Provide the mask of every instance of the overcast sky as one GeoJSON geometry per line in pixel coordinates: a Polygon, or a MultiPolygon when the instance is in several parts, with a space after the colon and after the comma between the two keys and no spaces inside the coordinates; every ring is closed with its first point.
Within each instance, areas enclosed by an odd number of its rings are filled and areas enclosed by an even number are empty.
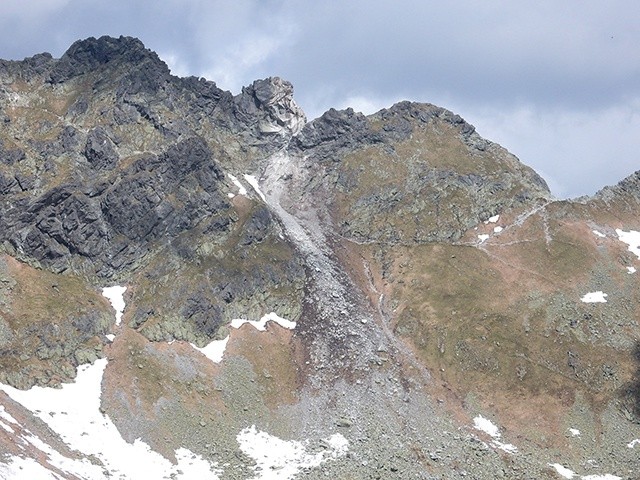
{"type": "Polygon", "coordinates": [[[481,135],[506,147],[524,162],[537,170],[548,182],[557,197],[570,197],[593,193],[601,187],[615,183],[640,168],[640,8],[635,0],[538,0],[532,3],[509,0],[446,1],[438,0],[227,0],[0,0],[0,58],[20,59],[46,50],[58,58],[75,39],[108,34],[136,36],[165,60],[175,74],[203,76],[236,93],[255,79],[278,75],[293,82],[296,99],[311,120],[330,107],[355,109],[369,114],[403,99],[432,103],[453,110],[475,126],[481,135]]]}

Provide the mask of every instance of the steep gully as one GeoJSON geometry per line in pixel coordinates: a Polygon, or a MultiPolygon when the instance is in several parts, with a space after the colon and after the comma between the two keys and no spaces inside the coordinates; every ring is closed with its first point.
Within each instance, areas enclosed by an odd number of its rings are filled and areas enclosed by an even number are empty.
{"type": "MultiPolygon", "coordinates": [[[[318,372],[325,370],[325,375],[312,376],[312,380],[339,378],[340,372],[352,374],[368,370],[371,364],[378,362],[381,352],[398,361],[408,361],[420,374],[424,383],[430,380],[430,374],[414,357],[412,353],[390,331],[387,318],[382,307],[383,295],[378,295],[380,305],[371,305],[332,257],[321,223],[314,209],[307,206],[303,212],[285,210],[282,204],[288,194],[289,185],[294,177],[298,181],[309,173],[300,167],[301,159],[293,158],[284,149],[270,157],[260,181],[252,185],[281,223],[287,237],[294,243],[306,262],[310,281],[307,310],[316,320],[315,325],[307,325],[312,331],[312,338],[322,337],[322,341],[313,341],[311,347],[312,361],[318,372]]],[[[402,368],[398,363],[396,375],[401,375],[402,368]]],[[[376,291],[372,282],[369,287],[376,291]]]]}

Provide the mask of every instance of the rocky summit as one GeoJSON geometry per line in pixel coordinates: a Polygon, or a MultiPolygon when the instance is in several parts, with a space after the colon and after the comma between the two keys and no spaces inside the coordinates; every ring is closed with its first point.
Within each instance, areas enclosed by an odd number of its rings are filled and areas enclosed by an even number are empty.
{"type": "Polygon", "coordinates": [[[640,470],[640,171],[588,198],[555,200],[542,178],[505,149],[485,139],[459,115],[430,104],[402,102],[368,116],[349,110],[330,110],[310,122],[294,100],[292,84],[277,77],[258,80],[235,96],[203,78],[173,76],[165,63],[137,39],[102,37],[76,41],[59,60],[45,53],[18,61],[0,61],[0,478],[7,479],[411,479],[639,479],[640,470]]]}

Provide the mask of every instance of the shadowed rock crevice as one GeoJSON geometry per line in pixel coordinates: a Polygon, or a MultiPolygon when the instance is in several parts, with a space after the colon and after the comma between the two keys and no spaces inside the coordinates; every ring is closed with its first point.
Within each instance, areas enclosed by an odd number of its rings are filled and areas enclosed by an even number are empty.
{"type": "Polygon", "coordinates": [[[640,342],[638,342],[633,349],[632,357],[635,368],[631,381],[622,387],[620,391],[623,413],[631,420],[640,425],[640,342]]]}

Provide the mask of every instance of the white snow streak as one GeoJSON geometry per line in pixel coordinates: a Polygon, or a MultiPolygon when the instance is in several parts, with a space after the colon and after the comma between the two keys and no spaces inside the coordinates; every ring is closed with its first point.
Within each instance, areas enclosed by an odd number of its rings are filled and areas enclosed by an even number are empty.
{"type": "Polygon", "coordinates": [[[247,191],[245,187],[242,184],[234,175],[230,174],[228,174],[229,177],[234,184],[238,189],[238,194],[241,195],[245,196],[247,195],[247,191]]]}
{"type": "Polygon", "coordinates": [[[247,182],[251,185],[255,192],[259,195],[262,200],[262,201],[266,203],[266,198],[259,186],[259,184],[255,176],[245,174],[244,177],[247,182]]]}
{"type": "Polygon", "coordinates": [[[4,406],[0,405],[0,427],[6,431],[10,433],[15,433],[14,429],[9,425],[11,424],[15,425],[19,425],[17,421],[5,410],[4,406]]]}
{"type": "MultiPolygon", "coordinates": [[[[176,479],[217,480],[219,472],[204,459],[183,449],[176,452],[178,464],[174,465],[139,439],[132,444],[125,441],[109,417],[100,412],[101,382],[107,359],[99,359],[92,365],[80,366],[75,383],[65,384],[59,389],[36,387],[23,391],[0,384],[0,389],[49,425],[69,447],[87,455],[94,455],[101,460],[111,476],[120,480],[136,480],[142,478],[165,478],[171,476],[176,479]]],[[[63,456],[33,435],[23,438],[47,455],[51,465],[87,480],[104,480],[109,477],[102,469],[86,460],[75,460],[63,456]]],[[[15,469],[17,465],[37,469],[30,461],[14,459],[6,469],[15,469]]],[[[16,475],[16,479],[29,477],[16,475]]]]}
{"type": "Polygon", "coordinates": [[[489,235],[487,234],[481,234],[477,236],[481,243],[482,242],[486,241],[489,237],[489,235]]]}
{"type": "Polygon", "coordinates": [[[474,427],[478,430],[482,431],[486,433],[493,438],[500,438],[499,428],[489,420],[480,415],[474,418],[474,427]]]}
{"type": "Polygon", "coordinates": [[[116,325],[120,324],[125,306],[125,302],[123,296],[127,288],[126,286],[113,286],[111,287],[107,287],[102,289],[102,295],[106,297],[110,302],[112,306],[116,311],[116,325]]]}
{"type": "Polygon", "coordinates": [[[632,267],[626,267],[629,274],[632,274],[636,272],[636,268],[632,267]]]}
{"type": "Polygon", "coordinates": [[[293,330],[296,326],[296,322],[293,322],[278,316],[276,313],[272,312],[262,317],[259,321],[253,321],[242,319],[233,319],[230,326],[237,329],[247,322],[260,331],[265,331],[267,322],[272,321],[278,324],[284,328],[293,330]]]}
{"type": "Polygon", "coordinates": [[[580,436],[581,433],[580,430],[574,428],[570,428],[568,429],[572,437],[575,437],[580,436]]]}
{"type": "Polygon", "coordinates": [[[606,237],[606,235],[596,230],[592,230],[592,231],[597,237],[604,238],[606,237]]]}
{"type": "Polygon", "coordinates": [[[590,292],[581,297],[581,301],[585,303],[607,303],[606,297],[609,295],[600,291],[595,292],[590,292]]]}
{"type": "Polygon", "coordinates": [[[636,439],[627,444],[628,449],[629,448],[634,448],[636,444],[640,445],[640,439],[636,439]]]}
{"type": "Polygon", "coordinates": [[[302,470],[316,467],[330,459],[335,459],[346,455],[348,448],[348,442],[340,433],[323,440],[331,449],[309,454],[304,443],[296,441],[286,441],[265,432],[258,431],[254,425],[242,430],[237,436],[237,440],[242,451],[256,462],[254,469],[256,475],[251,480],[290,480],[302,470]]]}
{"type": "Polygon", "coordinates": [[[616,229],[616,232],[620,241],[625,242],[628,246],[628,250],[634,253],[640,260],[640,232],[632,230],[628,232],[626,232],[620,229],[616,229]]]}
{"type": "Polygon", "coordinates": [[[571,479],[576,475],[573,471],[561,465],[562,464],[547,464],[550,466],[554,468],[558,474],[564,478],[571,479]]]}
{"type": "Polygon", "coordinates": [[[506,444],[500,441],[501,435],[498,427],[489,420],[480,415],[474,418],[474,427],[478,430],[482,431],[493,438],[491,445],[508,453],[514,454],[518,451],[517,447],[511,444],[506,444]]]}
{"type": "Polygon", "coordinates": [[[581,479],[584,480],[622,480],[622,478],[614,475],[608,474],[604,474],[606,475],[592,475],[582,476],[581,479]]]}

